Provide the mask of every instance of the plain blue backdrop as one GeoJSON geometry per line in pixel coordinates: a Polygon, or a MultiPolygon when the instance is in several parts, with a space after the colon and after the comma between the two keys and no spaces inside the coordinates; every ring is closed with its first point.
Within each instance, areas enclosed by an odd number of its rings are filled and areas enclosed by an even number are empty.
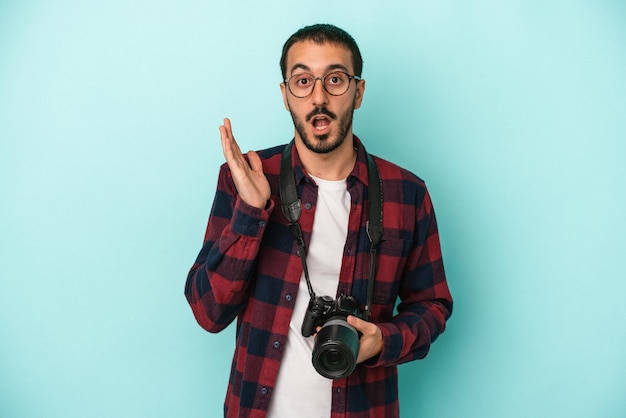
{"type": "Polygon", "coordinates": [[[283,41],[303,25],[327,21],[343,27],[357,39],[364,57],[365,98],[353,127],[371,152],[409,168],[427,181],[437,210],[447,271],[456,306],[446,332],[434,345],[427,359],[400,366],[401,410],[404,417],[452,418],[507,417],[619,418],[626,416],[626,268],[626,199],[624,186],[626,147],[626,3],[618,0],[575,1],[320,1],[316,2],[163,0],[151,1],[3,0],[0,4],[0,416],[14,418],[151,417],[220,417],[234,342],[233,327],[218,335],[207,334],[196,324],[183,296],[185,277],[200,248],[222,158],[217,127],[228,116],[243,149],[258,149],[288,141],[293,135],[291,120],[282,103],[278,62],[283,41]]]}

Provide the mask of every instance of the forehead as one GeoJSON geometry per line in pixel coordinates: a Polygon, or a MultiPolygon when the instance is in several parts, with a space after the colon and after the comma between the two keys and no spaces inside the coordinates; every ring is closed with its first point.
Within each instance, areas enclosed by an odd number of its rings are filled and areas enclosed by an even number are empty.
{"type": "Polygon", "coordinates": [[[354,71],[351,52],[347,47],[332,43],[328,43],[318,44],[312,41],[307,40],[298,42],[292,45],[287,54],[286,67],[287,73],[290,74],[296,69],[302,69],[307,70],[315,74],[322,73],[331,69],[343,69],[351,74],[354,71]]]}

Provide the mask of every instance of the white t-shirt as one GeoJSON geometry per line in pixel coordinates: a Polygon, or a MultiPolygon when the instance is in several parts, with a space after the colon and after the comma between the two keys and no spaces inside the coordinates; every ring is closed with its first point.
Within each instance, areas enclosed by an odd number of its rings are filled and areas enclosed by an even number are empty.
{"type": "MultiPolygon", "coordinates": [[[[276,384],[267,416],[271,418],[293,418],[294,416],[312,418],[329,418],[331,409],[332,397],[332,380],[324,377],[317,373],[312,364],[313,336],[306,338],[302,336],[301,327],[310,298],[304,275],[300,279],[299,289],[290,325],[289,332],[276,384]]],[[[347,235],[348,221],[351,200],[346,185],[346,180],[334,181],[324,180],[312,176],[318,187],[318,195],[311,239],[307,254],[307,265],[313,289],[317,296],[336,296],[344,248],[347,235]]]]}

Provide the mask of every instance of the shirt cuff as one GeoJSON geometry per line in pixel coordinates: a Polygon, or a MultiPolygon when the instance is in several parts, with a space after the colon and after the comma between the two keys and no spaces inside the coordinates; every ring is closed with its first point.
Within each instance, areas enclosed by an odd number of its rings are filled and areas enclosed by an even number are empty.
{"type": "Polygon", "coordinates": [[[267,223],[270,214],[274,206],[274,202],[270,199],[265,209],[259,209],[248,204],[238,197],[235,205],[231,227],[232,231],[239,234],[252,237],[260,235],[267,223]]]}
{"type": "Polygon", "coordinates": [[[402,345],[402,336],[395,325],[391,323],[378,323],[377,325],[381,330],[383,341],[383,348],[379,354],[364,362],[363,364],[367,367],[374,368],[372,367],[386,366],[390,364],[396,364],[401,355],[402,345]]]}

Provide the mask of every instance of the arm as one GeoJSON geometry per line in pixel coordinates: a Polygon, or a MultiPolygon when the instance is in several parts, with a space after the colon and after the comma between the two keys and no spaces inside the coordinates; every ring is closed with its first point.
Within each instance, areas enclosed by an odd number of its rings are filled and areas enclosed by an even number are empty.
{"type": "Polygon", "coordinates": [[[249,162],[243,157],[233,137],[230,122],[226,119],[224,125],[220,127],[222,145],[227,164],[221,167],[218,182],[217,190],[208,224],[202,249],[188,275],[185,290],[186,297],[199,324],[208,331],[217,332],[228,326],[244,306],[248,298],[251,281],[251,276],[265,226],[272,208],[271,202],[266,209],[270,195],[270,187],[263,173],[260,158],[253,152],[248,153],[249,162]]]}
{"type": "Polygon", "coordinates": [[[446,282],[436,221],[429,195],[426,191],[417,206],[417,226],[412,246],[401,279],[398,293],[401,303],[397,306],[398,313],[391,321],[374,324],[353,318],[351,323],[362,332],[361,345],[363,353],[359,352],[359,361],[368,360],[366,364],[371,367],[393,365],[425,357],[436,338],[444,331],[446,323],[452,312],[452,299],[446,282]]]}

